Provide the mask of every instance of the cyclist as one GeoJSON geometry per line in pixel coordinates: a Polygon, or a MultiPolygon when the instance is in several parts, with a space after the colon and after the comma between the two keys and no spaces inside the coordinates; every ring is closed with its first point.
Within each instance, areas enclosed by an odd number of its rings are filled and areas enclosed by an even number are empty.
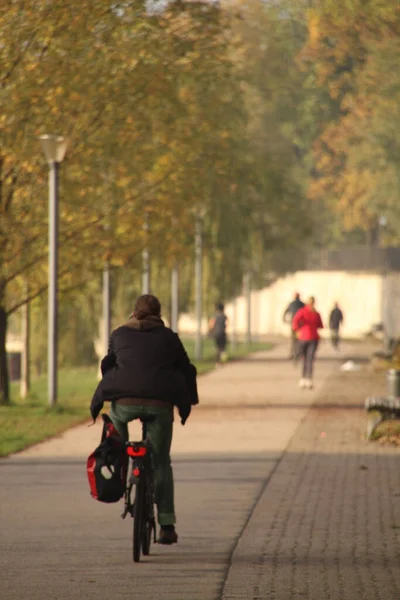
{"type": "Polygon", "coordinates": [[[108,354],[102,359],[101,368],[103,376],[96,389],[91,404],[91,413],[95,421],[106,400],[111,402],[110,417],[119,433],[127,442],[129,438],[128,427],[129,422],[142,416],[151,416],[155,419],[148,423],[147,430],[152,446],[154,465],[155,499],[160,527],[159,543],[166,544],[177,543],[178,537],[175,529],[174,488],[170,455],[173,427],[173,405],[177,406],[183,426],[191,411],[191,406],[198,403],[196,376],[196,368],[190,361],[178,335],[165,326],[161,318],[161,306],[159,300],[150,293],[139,297],[135,302],[134,311],[127,322],[112,332],[108,354]]]}

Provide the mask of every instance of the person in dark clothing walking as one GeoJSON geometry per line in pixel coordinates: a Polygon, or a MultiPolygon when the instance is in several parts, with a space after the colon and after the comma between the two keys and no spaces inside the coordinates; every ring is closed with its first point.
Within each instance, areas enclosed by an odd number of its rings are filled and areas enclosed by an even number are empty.
{"type": "Polygon", "coordinates": [[[153,295],[147,294],[139,297],[135,302],[134,311],[127,322],[112,332],[108,353],[102,360],[101,369],[103,376],[94,393],[90,409],[94,421],[107,401],[111,402],[110,417],[118,432],[124,440],[128,440],[128,422],[143,416],[151,416],[155,418],[146,426],[152,446],[154,466],[155,494],[160,532],[158,542],[164,544],[172,544],[177,542],[178,538],[175,528],[174,487],[170,455],[173,427],[173,405],[177,406],[183,426],[191,413],[191,406],[198,403],[196,376],[196,368],[190,361],[177,334],[165,326],[161,318],[161,306],[159,300],[153,295]]]}
{"type": "Polygon", "coordinates": [[[330,314],[329,321],[329,325],[331,333],[331,339],[332,345],[335,349],[339,349],[339,345],[340,339],[339,330],[343,322],[343,313],[339,306],[337,302],[336,302],[330,314]]]}
{"type": "Polygon", "coordinates": [[[217,352],[217,364],[221,364],[226,350],[227,340],[226,328],[227,324],[227,318],[224,312],[224,306],[221,302],[216,305],[216,311],[215,316],[210,319],[209,324],[209,334],[214,340],[216,346],[217,352]]]}
{"type": "Polygon", "coordinates": [[[285,311],[283,315],[283,322],[291,325],[290,352],[289,359],[293,359],[297,360],[299,353],[299,346],[297,337],[296,332],[293,328],[292,324],[294,316],[296,315],[299,310],[305,306],[303,302],[301,301],[299,293],[296,293],[293,301],[290,302],[285,311]]]}
{"type": "Polygon", "coordinates": [[[318,330],[324,327],[320,314],[315,308],[315,297],[310,297],[306,306],[300,309],[296,314],[293,320],[293,328],[298,334],[300,346],[300,353],[303,358],[303,364],[302,377],[299,382],[299,387],[313,389],[313,365],[319,342],[319,335],[318,330]]]}

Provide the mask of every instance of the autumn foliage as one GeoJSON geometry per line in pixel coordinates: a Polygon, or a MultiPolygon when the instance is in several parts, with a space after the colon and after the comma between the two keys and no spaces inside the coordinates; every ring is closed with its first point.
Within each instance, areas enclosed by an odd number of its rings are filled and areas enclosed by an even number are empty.
{"type": "MultiPolygon", "coordinates": [[[[194,220],[199,211],[204,216],[205,272],[208,304],[219,297],[226,299],[240,292],[243,273],[251,269],[254,283],[262,285],[281,270],[296,268],[296,261],[310,244],[326,246],[346,238],[347,232],[370,230],[383,214],[392,225],[388,234],[398,238],[399,76],[399,7],[397,1],[353,0],[285,0],[281,2],[237,1],[232,3],[131,1],[116,4],[105,0],[52,0],[2,0],[0,12],[0,394],[8,401],[5,337],[8,317],[27,301],[40,304],[47,288],[47,167],[37,138],[43,132],[67,135],[70,145],[61,169],[60,194],[60,312],[73,305],[85,323],[85,336],[94,336],[100,270],[107,261],[121,287],[116,303],[124,311],[123,294],[129,298],[139,288],[142,247],[150,245],[156,288],[166,295],[171,265],[180,263],[182,308],[190,308],[192,298],[194,220]]],[[[44,342],[38,328],[37,348],[42,352],[44,342]]]]}

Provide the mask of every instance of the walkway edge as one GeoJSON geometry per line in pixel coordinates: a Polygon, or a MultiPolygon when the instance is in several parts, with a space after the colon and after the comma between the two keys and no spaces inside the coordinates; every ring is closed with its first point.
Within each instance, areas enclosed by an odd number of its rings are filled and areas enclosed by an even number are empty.
{"type": "Polygon", "coordinates": [[[227,600],[225,594],[225,590],[234,561],[235,555],[241,540],[246,532],[248,526],[258,505],[260,502],[266,490],[269,483],[277,470],[291,443],[293,438],[306,419],[309,412],[314,407],[315,401],[308,408],[298,423],[290,438],[289,438],[285,447],[282,451],[273,468],[265,479],[256,498],[251,507],[245,522],[234,542],[230,553],[227,567],[224,575],[224,579],[220,589],[219,600],[227,600]]]}

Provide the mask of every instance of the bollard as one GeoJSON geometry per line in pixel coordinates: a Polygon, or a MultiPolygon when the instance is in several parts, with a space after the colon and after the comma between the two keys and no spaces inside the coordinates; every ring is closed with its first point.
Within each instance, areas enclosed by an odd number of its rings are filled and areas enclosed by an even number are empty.
{"type": "Polygon", "coordinates": [[[400,370],[391,369],[387,371],[387,391],[389,397],[400,397],[400,370]]]}

